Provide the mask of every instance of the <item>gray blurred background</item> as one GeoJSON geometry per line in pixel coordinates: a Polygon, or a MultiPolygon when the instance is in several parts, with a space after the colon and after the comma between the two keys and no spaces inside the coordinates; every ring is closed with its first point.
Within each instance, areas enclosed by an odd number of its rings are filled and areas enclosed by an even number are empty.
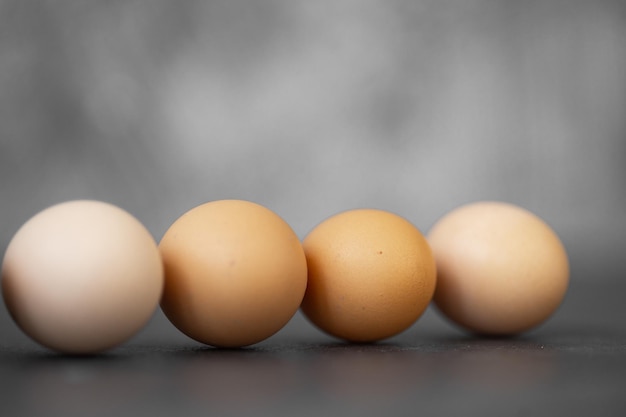
{"type": "MultiPolygon", "coordinates": [[[[171,222],[193,206],[214,199],[238,198],[256,201],[278,212],[302,238],[315,224],[338,211],[365,206],[391,210],[406,217],[425,232],[446,211],[471,200],[498,199],[522,205],[544,218],[562,237],[575,265],[587,265],[586,273],[575,273],[573,282],[587,280],[601,283],[611,278],[594,272],[592,265],[622,265],[626,234],[626,2],[619,0],[569,1],[496,1],[492,0],[424,1],[46,1],[0,1],[0,248],[2,252],[20,225],[42,208],[68,199],[91,198],[115,203],[137,216],[159,240],[171,222]]],[[[17,332],[2,307],[0,329],[13,337],[17,332]]]]}

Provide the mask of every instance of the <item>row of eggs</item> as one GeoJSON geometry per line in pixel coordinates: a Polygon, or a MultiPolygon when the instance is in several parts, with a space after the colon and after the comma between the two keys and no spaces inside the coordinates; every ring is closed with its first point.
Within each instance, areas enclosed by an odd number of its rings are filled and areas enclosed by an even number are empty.
{"type": "Polygon", "coordinates": [[[119,207],[101,201],[77,200],[54,205],[35,215],[18,230],[7,247],[2,264],[2,293],[8,311],[20,329],[39,344],[60,352],[79,354],[100,352],[122,344],[138,332],[160,306],[173,325],[194,340],[217,347],[240,347],[258,343],[282,329],[299,309],[315,326],[332,336],[352,342],[374,342],[401,333],[417,321],[433,300],[438,310],[455,324],[477,334],[508,335],[530,330],[551,316],[563,300],[570,279],[567,253],[555,232],[540,218],[521,207],[501,202],[477,202],[456,208],[439,219],[426,236],[408,220],[386,210],[358,209],[341,212],[322,221],[301,241],[289,225],[276,213],[259,204],[241,200],[217,200],[194,207],[172,223],[158,244],[138,219],[119,207]]]}

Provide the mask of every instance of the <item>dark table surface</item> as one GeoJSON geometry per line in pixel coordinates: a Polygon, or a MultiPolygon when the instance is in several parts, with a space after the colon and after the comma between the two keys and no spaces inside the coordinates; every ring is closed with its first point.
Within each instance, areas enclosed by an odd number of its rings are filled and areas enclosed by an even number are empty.
{"type": "Polygon", "coordinates": [[[159,312],[142,332],[126,344],[105,354],[87,357],[69,357],[46,351],[10,327],[0,345],[0,416],[230,416],[326,416],[459,415],[530,416],[535,415],[566,416],[626,416],[626,336],[623,269],[614,264],[614,269],[598,264],[574,265],[570,290],[563,305],[550,320],[535,330],[514,338],[480,338],[468,335],[452,326],[431,309],[412,327],[397,337],[376,344],[352,345],[333,339],[316,330],[299,314],[280,332],[263,342],[245,349],[225,350],[203,346],[179,334],[159,312]]]}

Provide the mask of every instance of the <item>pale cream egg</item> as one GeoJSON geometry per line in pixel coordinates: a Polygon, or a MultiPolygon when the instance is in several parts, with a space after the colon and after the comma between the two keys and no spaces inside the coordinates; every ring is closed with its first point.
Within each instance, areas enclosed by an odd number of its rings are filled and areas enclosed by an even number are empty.
{"type": "Polygon", "coordinates": [[[133,216],[119,207],[100,201],[78,200],[58,204],[41,211],[25,223],[15,234],[7,247],[2,266],[2,290],[5,303],[13,319],[26,334],[42,345],[60,352],[79,354],[97,353],[114,347],[128,340],[146,324],[157,308],[163,285],[163,267],[156,243],[149,231],[133,216]]]}
{"type": "Polygon", "coordinates": [[[569,263],[565,247],[553,229],[539,217],[523,208],[503,202],[476,202],[456,208],[437,221],[427,235],[437,263],[438,278],[434,301],[439,311],[454,323],[471,332],[489,335],[508,335],[520,333],[534,328],[550,317],[558,308],[565,296],[569,281],[569,263]]]}

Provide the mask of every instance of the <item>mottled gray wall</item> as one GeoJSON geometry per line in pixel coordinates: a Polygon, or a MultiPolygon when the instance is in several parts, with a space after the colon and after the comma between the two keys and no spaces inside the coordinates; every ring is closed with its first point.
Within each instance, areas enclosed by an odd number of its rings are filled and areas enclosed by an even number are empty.
{"type": "Polygon", "coordinates": [[[556,229],[577,259],[621,258],[626,242],[626,3],[619,1],[227,1],[0,1],[0,248],[2,252],[19,226],[36,212],[56,202],[77,198],[95,198],[118,204],[139,217],[158,239],[173,220],[188,209],[205,201],[226,198],[250,199],[276,210],[302,237],[320,220],[341,210],[363,206],[383,208],[404,215],[425,231],[442,213],[462,203],[482,199],[502,199],[525,206],[545,218],[556,229]]]}

